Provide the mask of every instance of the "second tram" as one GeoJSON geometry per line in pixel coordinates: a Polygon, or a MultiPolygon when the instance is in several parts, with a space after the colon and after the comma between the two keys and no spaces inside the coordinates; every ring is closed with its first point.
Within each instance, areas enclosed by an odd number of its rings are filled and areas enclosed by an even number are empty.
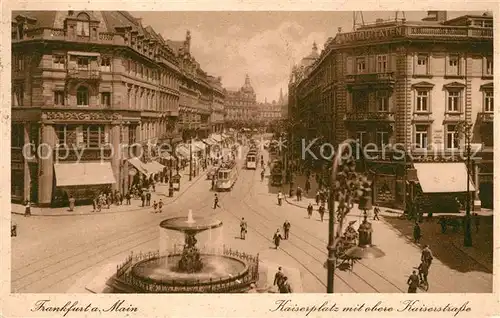
{"type": "Polygon", "coordinates": [[[235,161],[230,161],[230,162],[222,164],[217,172],[216,191],[227,191],[231,190],[238,177],[238,168],[235,161]]]}

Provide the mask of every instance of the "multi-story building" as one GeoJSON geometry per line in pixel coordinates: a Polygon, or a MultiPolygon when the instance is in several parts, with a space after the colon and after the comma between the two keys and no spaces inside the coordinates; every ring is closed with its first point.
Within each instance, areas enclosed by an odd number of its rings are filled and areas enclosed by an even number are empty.
{"type": "Polygon", "coordinates": [[[245,83],[239,90],[226,90],[226,96],[225,105],[226,115],[225,120],[228,126],[233,126],[237,128],[242,128],[237,126],[248,124],[257,123],[259,116],[259,112],[256,99],[256,94],[250,82],[250,78],[246,74],[245,83]]]}
{"type": "Polygon", "coordinates": [[[282,110],[286,104],[282,89],[280,89],[280,96],[278,101],[273,100],[270,104],[266,99],[264,103],[258,103],[259,115],[259,120],[262,125],[266,126],[273,122],[281,121],[282,117],[282,110]]]}
{"type": "MultiPolygon", "coordinates": [[[[133,179],[134,169],[129,159],[148,153],[130,145],[143,144],[155,144],[168,135],[166,142],[179,142],[180,135],[176,125],[179,107],[180,87],[185,85],[190,74],[186,74],[187,61],[179,61],[179,52],[172,49],[163,38],[150,27],[143,27],[140,20],[123,11],[24,11],[12,13],[12,183],[11,190],[13,200],[29,200],[42,206],[66,201],[68,195],[73,195],[77,199],[88,199],[104,188],[110,188],[126,192],[133,179]],[[33,143],[33,150],[40,149],[31,153],[23,145],[33,143]]],[[[207,93],[209,104],[212,93],[207,93]]],[[[206,91],[211,92],[208,83],[206,91]]]]}
{"type": "Polygon", "coordinates": [[[191,36],[188,30],[184,41],[173,41],[169,40],[167,43],[175,49],[180,65],[181,73],[179,91],[180,89],[179,112],[179,123],[184,139],[194,137],[207,138],[211,130],[211,118],[212,106],[217,110],[220,118],[220,108],[224,100],[224,93],[220,85],[220,79],[215,80],[202,70],[200,65],[192,55],[190,51],[191,41],[191,36]],[[217,94],[218,98],[214,98],[217,94]],[[215,103],[218,105],[211,105],[215,103]]]}
{"type": "Polygon", "coordinates": [[[289,89],[289,111],[297,126],[302,128],[296,136],[306,138],[326,136],[335,144],[349,138],[357,139],[361,145],[371,144],[377,147],[365,164],[374,179],[374,199],[377,204],[400,206],[407,200],[409,171],[415,169],[422,192],[447,193],[451,183],[455,182],[455,192],[466,192],[466,166],[452,161],[463,161],[463,150],[457,129],[464,122],[473,124],[472,135],[473,150],[478,149],[469,172],[475,188],[476,200],[481,200],[484,206],[492,207],[493,187],[493,18],[489,15],[468,15],[448,20],[446,12],[430,11],[422,21],[408,21],[404,20],[382,21],[360,27],[349,33],[339,32],[334,39],[329,39],[318,59],[304,71],[294,70],[289,89]],[[410,156],[396,158],[394,146],[399,144],[410,156]],[[331,125],[313,120],[327,115],[331,125]]]}
{"type": "Polygon", "coordinates": [[[221,77],[217,77],[209,76],[208,80],[212,88],[211,105],[211,116],[210,118],[211,132],[221,134],[224,130],[225,104],[226,93],[221,83],[221,77]]]}

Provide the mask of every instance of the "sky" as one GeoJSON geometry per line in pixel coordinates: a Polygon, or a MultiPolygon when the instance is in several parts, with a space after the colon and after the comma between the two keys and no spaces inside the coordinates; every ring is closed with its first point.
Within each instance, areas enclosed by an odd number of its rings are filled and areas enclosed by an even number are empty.
{"type": "MultiPolygon", "coordinates": [[[[141,12],[130,12],[134,17],[141,18],[144,26],[150,25],[166,39],[184,40],[188,29],[191,33],[191,52],[203,70],[214,76],[221,76],[223,87],[230,89],[239,89],[244,83],[245,77],[248,73],[259,102],[278,100],[280,89],[286,94],[291,69],[293,65],[299,63],[301,59],[311,53],[313,42],[317,43],[320,53],[328,37],[334,37],[340,26],[345,33],[353,30],[353,11],[320,11],[316,12],[284,11],[254,11],[198,12],[188,11],[166,12],[141,12]]],[[[374,22],[377,18],[394,19],[397,11],[387,11],[369,12],[365,11],[362,16],[365,23],[374,22]]],[[[425,11],[404,11],[406,20],[420,20],[427,15],[425,11]]],[[[482,14],[482,12],[449,12],[448,19],[467,14],[482,14]]],[[[402,17],[403,12],[399,12],[397,16],[402,17]]]]}

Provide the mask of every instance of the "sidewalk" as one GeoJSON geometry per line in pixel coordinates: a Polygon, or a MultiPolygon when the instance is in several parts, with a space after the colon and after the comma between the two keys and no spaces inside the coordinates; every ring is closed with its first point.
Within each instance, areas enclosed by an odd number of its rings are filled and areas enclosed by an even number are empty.
{"type": "MultiPolygon", "coordinates": [[[[285,196],[285,201],[289,204],[302,208],[306,209],[310,202],[316,211],[318,206],[317,206],[314,198],[305,197],[304,194],[301,201],[297,201],[296,194],[292,198],[288,196],[287,192],[285,196]]],[[[388,215],[395,216],[403,214],[403,210],[391,208],[380,207],[381,212],[380,215],[388,215]]],[[[433,213],[433,217],[446,216],[465,216],[464,212],[459,213],[433,213]]],[[[483,209],[476,213],[480,216],[493,216],[493,210],[489,209],[483,209]]],[[[328,203],[326,203],[325,207],[328,211],[328,203]]],[[[311,196],[311,192],[309,192],[309,196],[311,196]]],[[[336,200],[336,206],[338,203],[336,200]]],[[[373,212],[368,214],[371,215],[373,212]]]]}
{"type": "MultiPolygon", "coordinates": [[[[482,230],[477,235],[473,229],[473,241],[484,243],[474,245],[474,247],[463,247],[463,234],[459,233],[456,237],[450,238],[450,244],[480,265],[493,273],[493,263],[491,251],[488,251],[488,246],[487,242],[493,239],[487,235],[493,232],[492,228],[488,228],[489,224],[484,224],[486,221],[481,221],[481,226],[482,230]]],[[[318,208],[314,199],[308,198],[304,198],[300,201],[297,201],[296,196],[292,198],[285,196],[285,201],[289,204],[300,208],[307,209],[308,203],[312,203],[315,212],[318,208]]],[[[391,209],[387,209],[382,207],[380,215],[390,217],[389,219],[394,218],[403,213],[403,210],[391,209]]],[[[489,217],[493,217],[493,210],[484,209],[477,214],[485,219],[489,217]]],[[[433,217],[446,216],[464,216],[464,213],[434,213],[433,217]]],[[[355,216],[362,215],[362,212],[357,210],[357,204],[355,204],[355,213],[351,213],[350,216],[355,216]]],[[[385,220],[388,225],[393,226],[392,222],[388,222],[385,220]]],[[[424,222],[420,227],[425,227],[427,222],[424,222]]],[[[372,210],[368,215],[373,215],[372,210]]],[[[328,203],[325,207],[328,208],[328,203]]]]}
{"type": "MultiPolygon", "coordinates": [[[[135,199],[131,199],[131,205],[111,205],[110,209],[102,208],[101,212],[92,212],[93,208],[92,205],[83,205],[75,207],[74,211],[70,212],[68,207],[49,208],[31,207],[31,216],[65,216],[84,215],[107,214],[130,212],[150,208],[152,206],[142,207],[141,204],[141,200],[135,199]]],[[[178,171],[184,176],[181,179],[180,191],[174,191],[173,197],[168,197],[168,189],[169,187],[167,183],[163,184],[157,183],[156,186],[155,192],[152,192],[151,203],[155,200],[161,199],[167,205],[171,204],[179,198],[186,192],[196,183],[200,180],[205,180],[205,177],[210,168],[208,168],[204,171],[200,170],[200,174],[189,181],[189,172],[178,171]]],[[[24,205],[11,203],[12,214],[24,215],[25,208],[24,205]]]]}

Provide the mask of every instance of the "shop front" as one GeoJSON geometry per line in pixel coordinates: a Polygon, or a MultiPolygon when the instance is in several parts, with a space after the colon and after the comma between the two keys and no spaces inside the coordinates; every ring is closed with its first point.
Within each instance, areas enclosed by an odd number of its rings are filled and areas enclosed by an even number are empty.
{"type": "Polygon", "coordinates": [[[102,192],[107,192],[111,191],[111,187],[116,181],[111,164],[111,162],[100,162],[59,163],[54,164],[55,178],[55,189],[52,203],[56,206],[64,206],[68,204],[68,200],[72,195],[77,203],[86,203],[90,202],[98,195],[102,192]]]}
{"type": "MultiPolygon", "coordinates": [[[[460,203],[464,208],[467,198],[467,183],[469,182],[470,197],[474,198],[473,194],[476,190],[473,180],[473,176],[468,180],[467,176],[468,172],[465,163],[461,162],[445,162],[440,163],[414,163],[417,174],[419,185],[426,204],[425,208],[425,212],[441,213],[456,212],[460,209],[460,203]]],[[[473,201],[470,206],[473,207],[473,201]]]]}

